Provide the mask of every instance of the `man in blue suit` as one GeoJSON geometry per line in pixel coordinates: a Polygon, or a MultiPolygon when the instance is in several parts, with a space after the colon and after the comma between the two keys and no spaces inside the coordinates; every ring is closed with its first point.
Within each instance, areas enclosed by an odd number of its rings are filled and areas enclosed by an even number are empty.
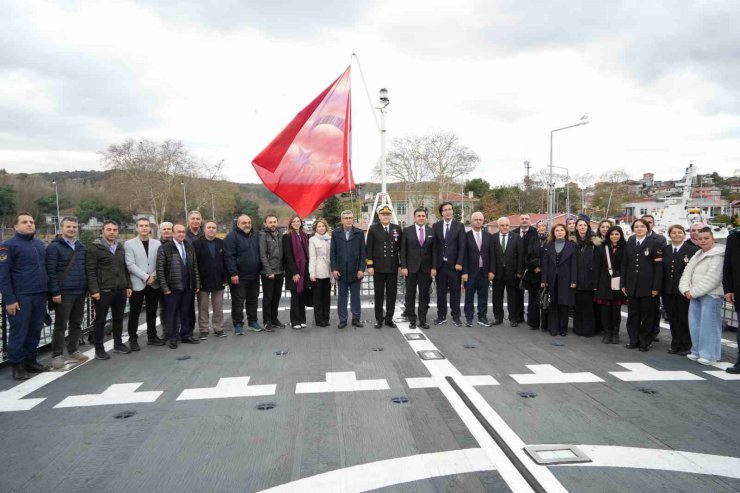
{"type": "Polygon", "coordinates": [[[453,218],[453,205],[449,202],[444,202],[438,207],[443,219],[433,225],[434,241],[437,247],[434,262],[437,273],[436,281],[437,289],[437,317],[433,324],[437,325],[444,324],[447,320],[447,294],[449,293],[449,302],[452,319],[455,326],[461,326],[460,313],[461,278],[465,256],[465,227],[453,218]]]}
{"type": "Polygon", "coordinates": [[[477,306],[478,324],[487,327],[492,326],[487,317],[488,288],[494,276],[491,261],[492,256],[491,247],[491,235],[483,229],[484,217],[481,212],[474,212],[471,216],[472,229],[466,233],[466,260],[463,266],[462,279],[465,290],[465,298],[464,311],[466,320],[464,326],[469,327],[473,326],[474,304],[474,299],[477,293],[478,302],[477,306]]]}

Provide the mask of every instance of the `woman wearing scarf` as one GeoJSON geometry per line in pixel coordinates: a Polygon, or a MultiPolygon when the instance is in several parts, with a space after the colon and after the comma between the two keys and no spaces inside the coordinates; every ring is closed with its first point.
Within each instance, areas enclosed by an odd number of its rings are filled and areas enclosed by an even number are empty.
{"type": "Polygon", "coordinates": [[[577,271],[577,285],[573,326],[573,331],[577,336],[592,337],[595,333],[594,293],[595,279],[593,264],[595,250],[602,243],[601,239],[594,235],[587,220],[580,218],[576,221],[577,271]]]}
{"type": "Polygon", "coordinates": [[[325,219],[321,218],[316,221],[313,227],[314,233],[309,242],[309,274],[311,282],[314,283],[313,293],[314,299],[314,307],[315,325],[319,327],[328,327],[330,318],[330,298],[331,280],[330,257],[330,245],[331,237],[328,224],[325,219]]]}
{"type": "Polygon", "coordinates": [[[305,304],[303,296],[304,291],[307,287],[307,277],[309,260],[308,255],[309,248],[308,237],[303,229],[303,223],[299,216],[294,216],[289,223],[289,232],[283,238],[284,261],[286,274],[285,279],[286,287],[291,291],[290,322],[293,329],[306,328],[306,321],[305,304]]]}
{"type": "Polygon", "coordinates": [[[621,306],[626,304],[626,297],[620,289],[620,271],[624,249],[626,243],[622,229],[618,226],[611,226],[607,233],[607,240],[596,250],[594,259],[595,301],[599,307],[604,335],[601,343],[608,344],[618,344],[621,319],[621,306]]]}

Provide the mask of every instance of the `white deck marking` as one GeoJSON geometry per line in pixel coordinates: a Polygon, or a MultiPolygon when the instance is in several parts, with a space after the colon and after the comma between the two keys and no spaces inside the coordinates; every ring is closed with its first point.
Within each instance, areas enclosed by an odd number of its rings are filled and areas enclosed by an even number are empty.
{"type": "Polygon", "coordinates": [[[631,447],[592,445],[576,445],[593,461],[589,463],[569,464],[561,464],[556,467],[611,467],[635,469],[646,469],[661,470],[702,474],[740,479],[740,458],[680,451],[631,447]]]}
{"type": "Polygon", "coordinates": [[[263,491],[260,493],[322,493],[331,492],[358,493],[430,478],[483,471],[496,470],[484,451],[479,448],[474,448],[409,456],[358,465],[335,470],[283,484],[263,491]]]}
{"type": "MultiPolygon", "coordinates": [[[[511,490],[516,493],[533,491],[529,485],[465,403],[444,377],[451,376],[488,422],[493,427],[542,486],[550,493],[563,493],[567,491],[547,467],[536,464],[524,451],[524,442],[493,409],[490,405],[449,360],[423,360],[419,360],[427,369],[443,394],[485,452],[511,490]]],[[[414,351],[429,350],[438,350],[431,340],[405,340],[414,351]]],[[[402,334],[418,332],[408,328],[408,323],[397,322],[398,329],[402,334]]]]}
{"type": "Polygon", "coordinates": [[[621,380],[629,382],[638,381],[688,381],[705,380],[704,378],[686,371],[660,371],[642,363],[615,363],[629,370],[624,372],[608,372],[612,375],[621,380]]]}
{"type": "Polygon", "coordinates": [[[541,384],[564,383],[576,383],[599,382],[603,382],[604,380],[589,372],[571,373],[563,373],[552,365],[546,364],[540,364],[536,365],[524,365],[534,373],[530,374],[511,374],[510,376],[520,384],[541,384]]]}
{"type": "Polygon", "coordinates": [[[296,394],[319,393],[346,392],[357,391],[380,390],[388,390],[389,386],[385,379],[371,380],[357,380],[354,372],[326,372],[326,382],[302,382],[296,384],[296,394]]]}
{"type": "Polygon", "coordinates": [[[106,405],[126,404],[135,403],[148,403],[156,401],[163,392],[157,391],[135,392],[142,385],[141,381],[136,383],[114,384],[110,386],[101,394],[93,394],[70,396],[66,398],[54,407],[57,408],[82,407],[106,405]]]}
{"type": "MultiPolygon", "coordinates": [[[[417,377],[415,378],[406,378],[407,385],[412,389],[431,388],[440,387],[434,377],[417,377]]],[[[492,375],[471,375],[462,377],[472,386],[492,386],[501,385],[492,375]]]]}
{"type": "Polygon", "coordinates": [[[724,380],[740,380],[740,374],[730,374],[723,370],[732,366],[733,366],[733,363],[725,362],[717,362],[710,365],[720,369],[719,370],[707,371],[703,372],[717,378],[724,380]]]}
{"type": "Polygon", "coordinates": [[[275,384],[249,386],[250,376],[244,377],[234,377],[220,378],[215,387],[186,389],[182,391],[176,400],[194,400],[245,397],[274,395],[276,390],[275,384]]]}
{"type": "Polygon", "coordinates": [[[39,374],[32,378],[13,387],[6,391],[0,392],[0,412],[17,411],[21,411],[30,410],[45,400],[47,398],[21,399],[31,393],[62,376],[63,373],[46,372],[39,374]]]}

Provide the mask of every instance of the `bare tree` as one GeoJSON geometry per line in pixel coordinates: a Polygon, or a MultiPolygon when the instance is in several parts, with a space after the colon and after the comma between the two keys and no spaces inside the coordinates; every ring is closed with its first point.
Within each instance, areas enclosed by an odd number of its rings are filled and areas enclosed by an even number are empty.
{"type": "Polygon", "coordinates": [[[441,131],[424,136],[424,155],[431,172],[433,180],[440,184],[440,191],[448,191],[449,185],[469,174],[474,170],[480,160],[476,153],[460,143],[458,137],[454,132],[446,131],[441,131]]]}
{"type": "MultiPolygon", "coordinates": [[[[128,196],[132,205],[131,209],[145,208],[153,214],[156,222],[161,222],[174,203],[178,203],[181,195],[180,182],[185,181],[193,184],[197,182],[196,178],[215,178],[220,175],[221,163],[210,165],[196,159],[185,147],[182,142],[169,139],[159,143],[145,139],[137,141],[130,139],[122,143],[109,146],[106,151],[101,152],[103,165],[107,168],[115,171],[114,184],[117,189],[128,196]]],[[[205,194],[199,194],[195,205],[206,203],[205,194]]]]}
{"type": "MultiPolygon", "coordinates": [[[[403,183],[408,205],[410,209],[422,203],[425,190],[425,182],[431,178],[431,172],[425,153],[425,138],[412,135],[393,139],[386,159],[386,175],[389,180],[403,183]]],[[[379,162],[374,169],[376,176],[381,177],[381,166],[379,162]]]]}

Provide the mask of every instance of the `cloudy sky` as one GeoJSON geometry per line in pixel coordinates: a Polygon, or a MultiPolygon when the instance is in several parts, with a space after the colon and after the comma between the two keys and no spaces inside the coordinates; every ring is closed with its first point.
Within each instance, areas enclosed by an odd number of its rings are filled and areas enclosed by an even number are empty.
{"type": "MultiPolygon", "coordinates": [[[[242,182],[258,182],[250,162],[296,113],[345,70],[357,52],[373,102],[381,86],[389,89],[388,138],[450,129],[482,159],[475,176],[497,183],[511,183],[523,177],[525,160],[531,161],[534,173],[548,164],[550,130],[577,122],[587,112],[591,124],[554,134],[554,162],[576,175],[622,168],[635,178],[652,171],[658,179],[678,178],[690,160],[700,171],[732,175],[740,166],[740,7],[739,1],[578,1],[476,0],[366,1],[232,0],[66,1],[0,0],[0,166],[11,172],[100,169],[98,151],[127,138],[179,139],[203,159],[225,161],[226,178],[242,182]]],[[[354,171],[356,182],[373,178],[371,168],[379,156],[379,135],[356,63],[353,67],[354,171]]]]}

